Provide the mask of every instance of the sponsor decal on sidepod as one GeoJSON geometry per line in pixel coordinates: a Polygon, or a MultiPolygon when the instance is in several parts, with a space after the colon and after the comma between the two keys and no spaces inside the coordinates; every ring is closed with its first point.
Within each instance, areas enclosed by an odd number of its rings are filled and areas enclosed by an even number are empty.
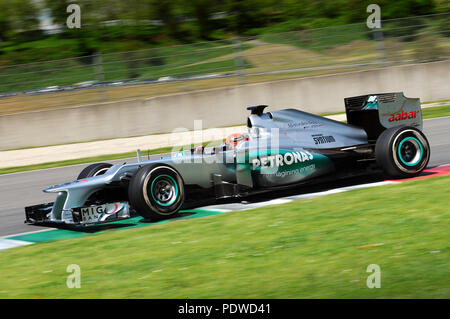
{"type": "Polygon", "coordinates": [[[256,158],[252,160],[252,169],[255,170],[259,167],[264,168],[268,168],[279,167],[285,165],[290,165],[295,163],[308,161],[314,159],[313,154],[307,151],[299,151],[297,152],[286,152],[284,155],[280,154],[272,155],[260,158],[256,158]]]}

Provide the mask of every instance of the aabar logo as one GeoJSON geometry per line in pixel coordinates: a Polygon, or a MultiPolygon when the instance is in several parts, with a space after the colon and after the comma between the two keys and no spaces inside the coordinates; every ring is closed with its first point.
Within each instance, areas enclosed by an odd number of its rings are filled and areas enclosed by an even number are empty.
{"type": "Polygon", "coordinates": [[[308,161],[313,159],[313,154],[307,151],[301,151],[299,152],[287,152],[283,155],[279,154],[265,157],[261,157],[260,159],[256,158],[252,160],[253,170],[257,169],[259,167],[263,168],[272,167],[279,167],[285,165],[290,165],[294,163],[303,162],[308,161]]]}
{"type": "Polygon", "coordinates": [[[388,121],[391,122],[395,121],[399,121],[409,119],[416,118],[417,114],[421,111],[419,110],[412,111],[408,112],[405,112],[403,109],[402,111],[397,113],[391,114],[388,121]]]}

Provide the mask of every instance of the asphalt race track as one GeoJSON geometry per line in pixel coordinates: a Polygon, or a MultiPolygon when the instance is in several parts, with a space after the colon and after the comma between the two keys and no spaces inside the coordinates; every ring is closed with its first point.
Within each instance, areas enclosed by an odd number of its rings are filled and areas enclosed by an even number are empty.
{"type": "MultiPolygon", "coordinates": [[[[26,206],[48,202],[52,202],[55,198],[55,194],[46,194],[42,192],[42,189],[48,186],[74,180],[78,174],[86,164],[72,166],[3,175],[0,175],[0,237],[21,233],[37,231],[45,228],[24,224],[24,207],[26,206]]],[[[431,145],[431,158],[429,166],[436,166],[450,163],[450,117],[424,120],[424,131],[431,145]]],[[[127,161],[123,159],[111,163],[118,163],[127,161]]]]}

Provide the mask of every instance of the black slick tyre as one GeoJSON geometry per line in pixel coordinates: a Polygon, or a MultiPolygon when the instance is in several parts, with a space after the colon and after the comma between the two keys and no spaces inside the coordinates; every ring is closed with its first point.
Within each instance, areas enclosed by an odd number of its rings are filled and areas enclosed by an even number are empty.
{"type": "Polygon", "coordinates": [[[96,163],[88,166],[81,171],[77,178],[78,179],[82,179],[95,176],[102,175],[112,166],[112,164],[106,163],[96,163]]]}
{"type": "Polygon", "coordinates": [[[393,178],[405,178],[417,176],[425,169],[429,161],[431,152],[428,140],[422,132],[414,127],[404,126],[390,128],[384,131],[379,137],[376,143],[375,154],[377,163],[388,177],[393,178]]]}
{"type": "Polygon", "coordinates": [[[128,196],[131,207],[135,209],[138,214],[147,219],[152,220],[159,220],[172,217],[177,214],[184,202],[184,184],[181,176],[175,169],[167,165],[161,164],[150,164],[140,168],[132,178],[128,188],[128,196]]]}

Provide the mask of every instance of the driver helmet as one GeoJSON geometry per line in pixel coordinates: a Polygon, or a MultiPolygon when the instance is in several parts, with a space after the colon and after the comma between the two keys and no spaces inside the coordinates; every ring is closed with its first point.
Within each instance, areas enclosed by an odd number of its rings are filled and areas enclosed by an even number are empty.
{"type": "Polygon", "coordinates": [[[228,145],[235,147],[236,146],[240,143],[244,141],[247,141],[249,138],[247,134],[239,133],[235,133],[230,135],[226,138],[225,144],[228,145]]]}

